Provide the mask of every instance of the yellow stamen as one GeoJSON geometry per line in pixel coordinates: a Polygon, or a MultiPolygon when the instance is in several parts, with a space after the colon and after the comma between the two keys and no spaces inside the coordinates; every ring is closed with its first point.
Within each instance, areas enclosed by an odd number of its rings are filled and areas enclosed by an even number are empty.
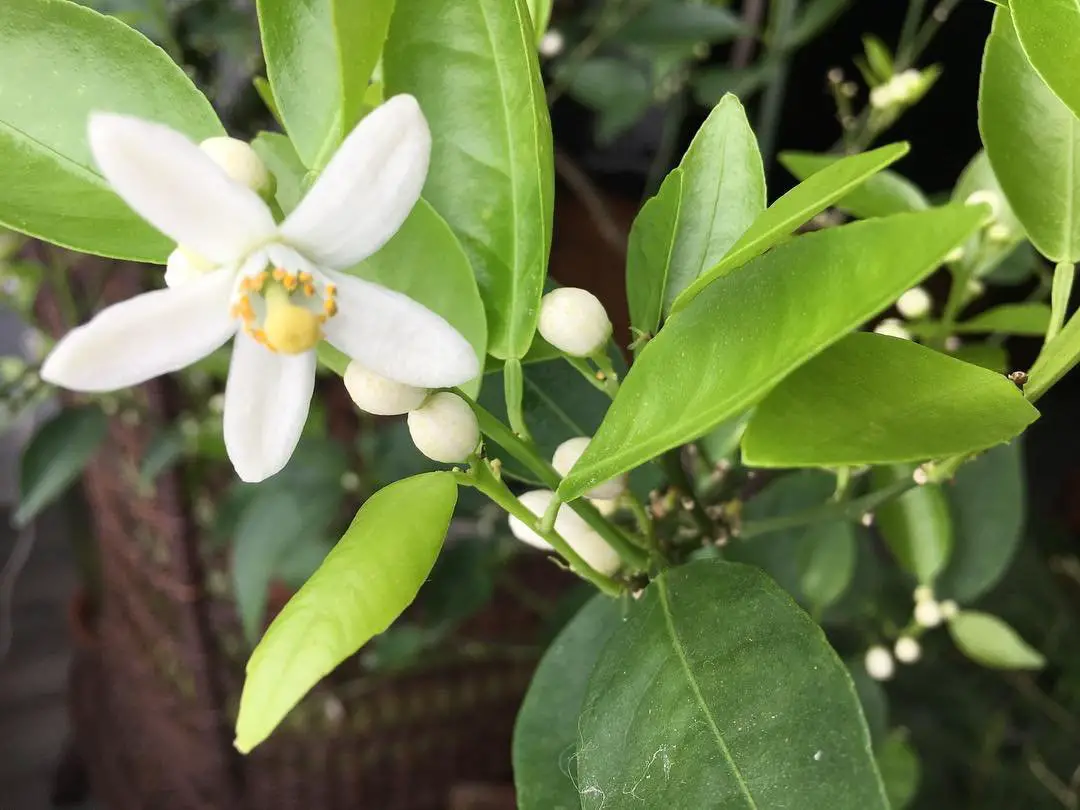
{"type": "Polygon", "coordinates": [[[288,354],[299,354],[313,349],[322,338],[321,324],[316,313],[306,308],[291,303],[289,292],[284,287],[272,287],[264,291],[267,309],[264,325],[265,339],[273,349],[288,354]]]}

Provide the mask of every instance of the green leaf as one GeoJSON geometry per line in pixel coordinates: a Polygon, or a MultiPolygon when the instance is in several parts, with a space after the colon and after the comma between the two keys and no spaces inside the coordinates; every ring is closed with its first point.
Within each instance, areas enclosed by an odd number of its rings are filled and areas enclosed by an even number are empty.
{"type": "Polygon", "coordinates": [[[1064,327],[1043,349],[1029,375],[1029,380],[1024,389],[1026,397],[1035,401],[1075,366],[1080,359],[1080,318],[1073,316],[1064,327]]]}
{"type": "Polygon", "coordinates": [[[1046,84],[1076,115],[1080,116],[1080,89],[1075,80],[1080,73],[1080,54],[1075,47],[1080,40],[1080,5],[1074,0],[1014,0],[1010,5],[1012,19],[1018,38],[1029,61],[1046,84]]]}
{"type": "Polygon", "coordinates": [[[813,39],[828,28],[846,9],[851,4],[853,0],[810,0],[802,6],[801,12],[784,40],[784,46],[790,50],[795,50],[813,39]]]}
{"type": "Polygon", "coordinates": [[[798,807],[837,810],[883,810],[888,807],[870,749],[870,739],[849,674],[815,624],[763,573],[742,565],[718,562],[698,562],[666,571],[652,583],[605,646],[590,679],[579,724],[578,785],[582,808],[613,810],[624,808],[779,808],[798,795],[798,807]]]}
{"type": "Polygon", "coordinates": [[[1080,162],[1080,125],[1075,114],[1056,97],[1031,66],[1019,43],[1008,12],[1000,9],[995,12],[993,26],[985,51],[980,92],[980,131],[994,172],[1012,207],[1035,247],[1054,262],[1080,260],[1080,183],[1077,173],[1080,162]]]}
{"type": "Polygon", "coordinates": [[[614,57],[601,56],[589,59],[576,68],[564,63],[571,77],[567,92],[576,100],[598,113],[597,138],[603,143],[609,143],[633,125],[654,101],[651,78],[636,65],[614,57]]]}
{"type": "Polygon", "coordinates": [[[1012,627],[999,618],[985,613],[973,611],[963,611],[949,621],[949,631],[957,647],[971,660],[986,667],[1011,670],[1018,669],[1042,669],[1045,665],[1045,658],[1021,638],[1012,627]]]}
{"type": "Polygon", "coordinates": [[[720,262],[698,277],[679,297],[672,308],[673,313],[683,308],[696,295],[709,284],[769,249],[879,171],[897,160],[908,152],[909,148],[905,142],[888,146],[866,153],[846,157],[834,162],[815,173],[775,202],[755,220],[720,262]]]}
{"type": "Polygon", "coordinates": [[[1048,305],[1041,303],[1018,303],[1002,305],[979,314],[970,319],[955,325],[954,331],[958,333],[999,333],[1040,337],[1046,334],[1052,312],[1048,305]]]}
{"type": "MultiPolygon", "coordinates": [[[[903,568],[916,577],[920,584],[931,585],[948,562],[954,542],[954,530],[946,498],[940,485],[927,484],[913,489],[879,507],[875,514],[875,521],[884,539],[903,568]]],[[[873,475],[875,489],[912,476],[913,468],[905,466],[875,468],[873,475]]]]}
{"type": "Polygon", "coordinates": [[[952,355],[962,361],[982,367],[1000,374],[1006,374],[1009,369],[1009,358],[1008,353],[1003,347],[986,344],[973,343],[960,346],[952,355]]]}
{"type": "Polygon", "coordinates": [[[619,29],[617,39],[624,42],[642,44],[717,43],[728,42],[749,32],[741,18],[730,10],[719,6],[685,3],[660,3],[646,5],[645,10],[619,29]]]}
{"type": "Polygon", "coordinates": [[[881,683],[869,676],[866,672],[863,660],[859,659],[846,662],[868,725],[874,749],[878,750],[883,745],[887,735],[889,708],[887,695],[881,683]]]}
{"type": "Polygon", "coordinates": [[[173,466],[183,455],[187,446],[187,441],[180,427],[174,424],[160,430],[151,441],[144,454],[140,470],[140,476],[145,483],[152,483],[165,471],[173,466]]]}
{"type": "MultiPolygon", "coordinates": [[[[1024,229],[1012,208],[995,174],[985,150],[980,150],[965,167],[952,194],[952,201],[963,204],[972,194],[981,191],[990,192],[1001,201],[1001,209],[997,215],[997,222],[1004,226],[1009,238],[1002,240],[992,240],[985,238],[973,238],[965,248],[964,262],[976,261],[971,271],[976,278],[987,277],[986,281],[992,281],[995,270],[1007,262],[1022,246],[1026,246],[1030,253],[1034,253],[1024,239],[1024,229]]],[[[1031,274],[1029,270],[1024,277],[1031,274]]]]}
{"type": "Polygon", "coordinates": [[[834,603],[845,593],[855,573],[856,555],[856,539],[854,525],[845,521],[814,525],[806,534],[803,540],[803,553],[801,579],[801,589],[806,601],[817,615],[834,603]]]}
{"type": "Polygon", "coordinates": [[[626,288],[632,326],[641,333],[652,335],[657,329],[661,321],[665,289],[670,268],[682,201],[683,172],[676,167],[665,179],[656,196],[647,201],[635,219],[630,233],[627,253],[626,288]]]}
{"type": "Polygon", "coordinates": [[[748,465],[765,467],[850,466],[923,460],[980,450],[1012,439],[1037,418],[1039,413],[1007,378],[908,341],[870,333],[856,333],[845,338],[791,374],[771,392],[757,408],[743,439],[743,459],[748,465]]]}
{"type": "Polygon", "coordinates": [[[360,120],[363,114],[370,80],[382,54],[395,6],[395,0],[332,0],[332,19],[335,33],[336,53],[341,78],[342,98],[342,136],[347,135],[360,120]]]}
{"type": "Polygon", "coordinates": [[[621,622],[621,608],[618,602],[599,594],[585,605],[558,635],[546,652],[536,671],[517,717],[513,742],[513,766],[518,806],[522,810],[580,810],[581,804],[573,775],[576,767],[579,719],[589,678],[602,649],[621,622]]]}
{"type": "Polygon", "coordinates": [[[88,117],[93,110],[127,114],[169,125],[197,141],[224,133],[208,101],[165,53],[132,28],[74,3],[51,0],[5,0],[0,5],[0,225],[85,253],[163,264],[174,245],[131,210],[108,186],[93,160],[86,137],[88,117]]]}
{"type": "Polygon", "coordinates": [[[1026,490],[1021,443],[1015,442],[992,449],[961,467],[946,490],[954,522],[954,545],[948,564],[938,578],[935,589],[942,598],[952,598],[963,603],[973,602],[996,584],[1005,573],[1023,537],[1026,507],[1026,490]]]}
{"type": "Polygon", "coordinates": [[[691,86],[695,100],[702,106],[711,107],[717,104],[723,96],[730,93],[745,103],[759,90],[769,82],[775,74],[775,66],[766,62],[743,69],[735,69],[723,67],[701,68],[695,71],[691,80],[691,86]]]}
{"type": "Polygon", "coordinates": [[[252,142],[252,147],[263,161],[274,178],[276,183],[275,198],[283,213],[288,214],[298,205],[304,194],[304,181],[307,171],[291,141],[286,136],[276,133],[260,132],[252,142]]]}
{"type": "Polygon", "coordinates": [[[559,489],[564,500],[572,500],[597,484],[703,434],[721,422],[747,410],[793,370],[885,307],[931,272],[950,249],[970,235],[982,223],[983,210],[973,207],[950,207],[857,223],[802,236],[778,247],[738,271],[712,283],[647,344],[626,377],[608,414],[587,450],[559,489]]]}
{"type": "MultiPolygon", "coordinates": [[[[454,232],[429,204],[420,199],[401,228],[383,248],[348,272],[405,294],[443,317],[466,338],[475,350],[482,370],[487,344],[487,324],[483,305],[470,264],[454,232]]],[[[480,390],[482,371],[479,377],[460,387],[472,397],[480,390]]]]}
{"type": "MultiPolygon", "coordinates": [[[[756,139],[747,121],[744,109],[736,97],[727,95],[713,110],[696,135],[681,162],[682,180],[680,208],[668,270],[664,279],[662,311],[668,312],[677,297],[700,276],[718,263],[754,222],[765,207],[765,181],[756,139]]],[[[655,332],[655,327],[645,331],[655,332]]]]}
{"type": "Polygon", "coordinates": [[[921,768],[917,752],[910,744],[903,733],[893,732],[886,740],[877,756],[877,762],[892,810],[903,810],[910,805],[916,796],[921,778],[921,768]]]}
{"type": "MultiPolygon", "coordinates": [[[[914,184],[895,172],[884,170],[869,177],[860,185],[830,204],[853,216],[864,219],[927,209],[929,203],[924,193],[914,184]]],[[[797,178],[803,181],[838,161],[844,160],[843,156],[800,152],[784,152],[779,155],[779,162],[797,178]]]]}
{"type": "Polygon", "coordinates": [[[48,421],[42,424],[23,451],[20,466],[20,499],[12,520],[15,526],[21,528],[28,524],[47,507],[57,500],[80,475],[106,437],[108,422],[101,410],[96,407],[87,406],[64,410],[48,421]]]}
{"type": "Polygon", "coordinates": [[[245,754],[267,738],[292,708],[320,680],[374,636],[384,631],[411,604],[437,558],[457,500],[457,488],[451,473],[435,472],[400,481],[379,491],[366,502],[347,531],[317,571],[278,615],[249,659],[237,722],[236,747],[245,754]]]}
{"type": "Polygon", "coordinates": [[[553,4],[553,0],[527,0],[536,37],[538,44],[548,29],[553,4]]]}
{"type": "Polygon", "coordinates": [[[489,352],[500,359],[520,358],[528,351],[535,332],[551,240],[554,189],[551,129],[528,10],[524,0],[398,0],[384,59],[386,85],[390,93],[409,92],[418,98],[434,136],[431,166],[424,195],[455,231],[472,263],[488,315],[489,352]]]}
{"type": "Polygon", "coordinates": [[[892,76],[894,71],[893,56],[886,45],[877,37],[873,35],[863,35],[864,50],[870,67],[878,79],[884,82],[892,76]]]}

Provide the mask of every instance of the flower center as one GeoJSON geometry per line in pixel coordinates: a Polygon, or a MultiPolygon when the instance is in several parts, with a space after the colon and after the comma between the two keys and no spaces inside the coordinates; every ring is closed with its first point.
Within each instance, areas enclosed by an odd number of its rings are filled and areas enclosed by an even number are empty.
{"type": "Polygon", "coordinates": [[[286,354],[300,354],[314,349],[323,336],[322,325],[337,313],[336,288],[331,284],[324,284],[308,272],[290,273],[280,268],[269,271],[262,271],[242,279],[232,310],[233,316],[242,320],[244,331],[269,350],[286,354]]]}

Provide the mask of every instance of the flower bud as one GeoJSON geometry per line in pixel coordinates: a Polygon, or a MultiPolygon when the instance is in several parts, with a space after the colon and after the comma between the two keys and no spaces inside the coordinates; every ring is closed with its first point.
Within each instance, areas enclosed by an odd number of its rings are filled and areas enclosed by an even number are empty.
{"type": "Polygon", "coordinates": [[[269,193],[272,187],[273,179],[263,161],[251,146],[244,141],[228,137],[214,137],[201,142],[200,148],[234,181],[249,188],[261,195],[269,193]]]}
{"type": "Polygon", "coordinates": [[[902,663],[909,664],[916,662],[921,656],[921,646],[915,638],[908,636],[902,636],[896,642],[893,650],[896,659],[902,663]]]}
{"type": "Polygon", "coordinates": [[[896,304],[897,309],[904,318],[915,320],[923,318],[930,312],[932,305],[932,299],[930,295],[924,288],[917,286],[907,291],[901,295],[896,304]]]}
{"type": "Polygon", "coordinates": [[[986,232],[988,240],[993,243],[1000,244],[1007,243],[1013,238],[1013,234],[1010,228],[1004,224],[999,222],[990,226],[986,232]]]}
{"type": "Polygon", "coordinates": [[[347,366],[343,379],[344,384],[351,398],[358,408],[370,414],[389,416],[402,414],[419,409],[428,395],[428,391],[391,380],[368,369],[354,360],[347,366]]]}
{"type": "Polygon", "coordinates": [[[895,670],[894,660],[889,650],[883,646],[878,645],[870,648],[865,655],[864,664],[867,674],[875,680],[885,681],[892,678],[895,670]]]}
{"type": "Polygon", "coordinates": [[[959,612],[959,605],[953,600],[944,600],[939,605],[940,613],[943,620],[951,620],[957,616],[959,612]]]}
{"type": "Polygon", "coordinates": [[[570,356],[586,357],[603,350],[612,333],[612,325],[602,304],[594,295],[580,288],[563,288],[552,291],[543,297],[539,317],[539,330],[543,338],[557,349],[570,356]]]}
{"type": "Polygon", "coordinates": [[[916,587],[913,593],[913,600],[916,602],[920,602],[934,599],[934,594],[933,589],[929,586],[921,585],[916,587]]]}
{"type": "MultiPolygon", "coordinates": [[[[577,462],[588,446],[590,439],[586,437],[577,437],[568,440],[559,445],[554,454],[552,461],[552,465],[559,475],[565,477],[577,462]]],[[[627,478],[625,474],[609,480],[598,485],[585,494],[589,499],[612,500],[622,495],[626,488],[627,478]]]]}
{"type": "Polygon", "coordinates": [[[891,83],[887,83],[874,88],[870,92],[870,102],[872,107],[879,110],[885,110],[895,105],[897,100],[895,88],[891,83]]]}
{"type": "Polygon", "coordinates": [[[963,260],[966,252],[964,246],[958,246],[945,255],[944,261],[948,264],[956,264],[963,260]]]}
{"type": "Polygon", "coordinates": [[[480,443],[480,434],[476,416],[467,402],[455,394],[448,392],[438,392],[429,397],[421,407],[409,413],[407,421],[411,437],[418,450],[432,460],[443,463],[457,463],[466,460],[477,448],[480,443]]]}
{"type": "Polygon", "coordinates": [[[991,209],[995,220],[999,220],[1005,209],[1005,203],[1003,197],[999,192],[987,189],[972,192],[965,200],[965,205],[988,205],[991,209]]]}
{"type": "Polygon", "coordinates": [[[893,318],[885,318],[874,328],[874,332],[878,334],[906,340],[911,340],[911,334],[899,319],[893,318]]]}
{"type": "Polygon", "coordinates": [[[541,56],[548,58],[552,58],[557,56],[562,53],[565,47],[565,36],[558,30],[553,28],[545,32],[539,43],[538,50],[541,56]]]}
{"type": "Polygon", "coordinates": [[[914,610],[914,619],[917,624],[925,628],[933,628],[940,625],[943,619],[941,607],[934,599],[926,599],[916,603],[914,610]]]}
{"type": "MultiPolygon", "coordinates": [[[[589,526],[579,515],[566,505],[561,505],[553,529],[594,569],[605,574],[612,574],[619,568],[620,560],[617,554],[602,537],[589,526]]],[[[545,514],[555,496],[551,490],[534,490],[522,494],[519,499],[523,506],[538,518],[545,514]]],[[[513,516],[509,516],[509,526],[512,534],[519,540],[540,550],[551,551],[552,547],[521,520],[513,516]]]]}

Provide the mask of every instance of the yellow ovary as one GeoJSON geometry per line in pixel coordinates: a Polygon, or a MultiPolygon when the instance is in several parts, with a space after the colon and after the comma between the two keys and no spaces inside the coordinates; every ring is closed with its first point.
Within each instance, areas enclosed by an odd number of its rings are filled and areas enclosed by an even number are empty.
{"type": "Polygon", "coordinates": [[[322,325],[337,312],[335,285],[325,285],[322,296],[318,296],[317,281],[311,274],[302,272],[291,274],[281,268],[274,268],[271,273],[264,271],[244,279],[239,286],[240,295],[233,303],[232,316],[243,321],[244,331],[269,350],[289,354],[298,354],[313,350],[323,336],[322,325]],[[252,296],[261,297],[265,303],[265,314],[260,325],[256,310],[251,301],[252,296]],[[321,311],[318,304],[321,297],[321,311]]]}

